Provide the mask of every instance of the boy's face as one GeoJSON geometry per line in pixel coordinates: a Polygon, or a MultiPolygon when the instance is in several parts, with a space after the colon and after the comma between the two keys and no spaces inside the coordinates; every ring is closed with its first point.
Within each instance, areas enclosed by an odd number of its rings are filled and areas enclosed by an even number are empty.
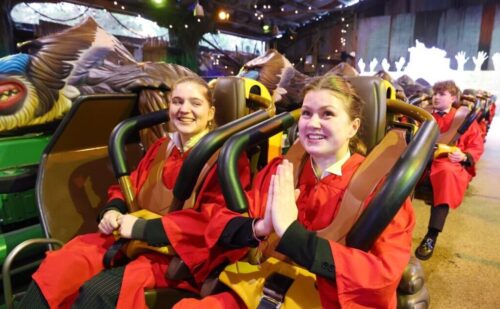
{"type": "Polygon", "coordinates": [[[437,110],[444,111],[450,109],[452,105],[456,100],[456,96],[455,95],[451,95],[449,91],[447,90],[443,90],[435,93],[433,97],[433,107],[437,110]]]}

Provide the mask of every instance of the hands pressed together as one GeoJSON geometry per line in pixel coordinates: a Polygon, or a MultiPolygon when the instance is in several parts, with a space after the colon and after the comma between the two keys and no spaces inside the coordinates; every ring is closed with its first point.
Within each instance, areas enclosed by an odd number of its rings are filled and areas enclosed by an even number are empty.
{"type": "MultiPolygon", "coordinates": [[[[254,232],[257,237],[264,237],[275,231],[280,238],[289,226],[298,218],[298,211],[296,203],[296,199],[300,193],[299,190],[294,188],[293,169],[293,164],[285,159],[278,167],[275,174],[272,176],[269,188],[265,214],[263,218],[256,221],[254,228],[254,232]]],[[[132,230],[134,224],[138,218],[128,214],[122,214],[115,210],[110,210],[105,213],[98,226],[100,232],[106,235],[111,234],[114,230],[118,230],[122,238],[131,238],[132,230]]]]}
{"type": "Polygon", "coordinates": [[[110,235],[114,230],[118,230],[121,237],[126,238],[131,238],[132,228],[134,224],[138,218],[134,216],[127,214],[122,214],[115,210],[110,210],[105,213],[98,226],[100,232],[106,235],[110,235]]]}
{"type": "Polygon", "coordinates": [[[294,188],[293,173],[293,164],[286,160],[284,160],[278,167],[276,173],[272,176],[268,193],[266,208],[264,218],[257,221],[255,225],[255,235],[259,237],[267,236],[274,230],[280,238],[286,230],[298,217],[298,211],[296,203],[296,199],[298,196],[300,190],[294,188]]]}

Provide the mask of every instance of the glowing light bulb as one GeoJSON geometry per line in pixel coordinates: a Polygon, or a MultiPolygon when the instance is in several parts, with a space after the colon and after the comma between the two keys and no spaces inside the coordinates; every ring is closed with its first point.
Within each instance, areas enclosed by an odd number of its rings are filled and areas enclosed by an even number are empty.
{"type": "Polygon", "coordinates": [[[228,14],[230,13],[228,13],[223,10],[221,10],[218,14],[218,18],[221,20],[228,20],[230,15],[228,14]]]}

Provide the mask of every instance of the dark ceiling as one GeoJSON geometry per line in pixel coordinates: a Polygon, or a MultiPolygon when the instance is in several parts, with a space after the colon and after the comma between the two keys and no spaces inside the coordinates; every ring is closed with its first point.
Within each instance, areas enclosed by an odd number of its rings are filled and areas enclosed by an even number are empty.
{"type": "MultiPolygon", "coordinates": [[[[164,16],[168,16],[168,10],[176,10],[193,16],[194,9],[197,4],[202,5],[204,16],[198,17],[201,19],[210,20],[215,29],[226,31],[263,39],[269,39],[287,31],[292,31],[318,21],[348,7],[354,7],[360,1],[356,0],[259,0],[247,1],[225,0],[132,0],[65,0],[66,1],[81,4],[85,4],[110,10],[132,13],[139,13],[164,25],[169,25],[164,16]],[[222,9],[229,14],[229,19],[223,21],[218,18],[218,14],[222,9]],[[267,30],[262,27],[268,25],[267,30]]],[[[177,16],[185,16],[184,13],[177,16]]]]}
{"type": "Polygon", "coordinates": [[[230,11],[230,17],[228,21],[218,23],[219,27],[230,31],[257,35],[262,34],[264,25],[269,25],[269,35],[277,35],[276,29],[282,32],[288,29],[296,29],[312,22],[317,21],[336,11],[340,10],[346,5],[353,2],[344,0],[318,0],[268,1],[240,1],[223,0],[219,1],[206,1],[206,6],[211,15],[218,14],[219,10],[224,9],[230,11]]]}

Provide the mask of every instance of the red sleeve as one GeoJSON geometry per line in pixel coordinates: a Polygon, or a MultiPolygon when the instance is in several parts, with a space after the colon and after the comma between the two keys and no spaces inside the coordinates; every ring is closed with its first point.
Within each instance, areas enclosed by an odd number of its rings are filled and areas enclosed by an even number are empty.
{"type": "MultiPolygon", "coordinates": [[[[248,202],[249,208],[248,212],[250,218],[262,218],[265,212],[265,208],[271,176],[275,171],[277,167],[281,162],[283,158],[277,158],[272,161],[262,170],[256,175],[252,183],[252,187],[245,192],[248,202]]],[[[242,214],[231,211],[225,206],[225,202],[223,202],[224,207],[219,207],[219,209],[207,228],[206,237],[207,245],[211,247],[215,246],[229,221],[236,217],[243,216],[242,214]]]]}
{"type": "Polygon", "coordinates": [[[474,121],[464,134],[459,138],[457,145],[464,153],[469,153],[472,157],[475,163],[477,163],[484,151],[484,141],[482,137],[482,133],[478,123],[474,121]]]}
{"type": "Polygon", "coordinates": [[[395,307],[396,296],[395,291],[404,270],[409,261],[412,237],[412,232],[415,222],[413,210],[410,200],[406,200],[402,208],[377,240],[369,252],[347,247],[333,241],[329,241],[336,271],[336,281],[330,280],[318,276],[318,285],[323,305],[335,302],[334,295],[338,295],[338,300],[342,306],[357,305],[376,308],[390,308],[395,307]]]}
{"type": "MultiPolygon", "coordinates": [[[[171,244],[177,253],[190,269],[194,276],[197,282],[203,282],[214,268],[224,262],[228,261],[233,262],[238,260],[246,254],[247,249],[227,250],[216,245],[218,239],[228,221],[233,217],[242,215],[230,211],[226,207],[217,176],[217,166],[214,166],[208,174],[200,192],[196,205],[198,205],[196,209],[187,209],[171,213],[162,218],[163,225],[171,244]]],[[[250,182],[250,169],[248,159],[246,155],[239,159],[238,166],[239,173],[243,187],[247,188],[250,182]]]]}
{"type": "MultiPolygon", "coordinates": [[[[161,144],[166,138],[162,138],[157,141],[149,148],[144,157],[140,161],[138,166],[130,175],[131,182],[134,189],[137,194],[139,188],[143,185],[146,180],[151,165],[156,155],[161,144]]],[[[108,202],[116,198],[120,199],[124,199],[120,186],[117,184],[113,184],[108,189],[108,202]]]]}
{"type": "MultiPolygon", "coordinates": [[[[192,208],[198,209],[200,205],[214,203],[212,204],[225,205],[223,196],[222,191],[218,177],[217,170],[217,165],[215,165],[208,173],[204,182],[197,197],[195,206],[192,208]]],[[[251,179],[250,164],[247,155],[242,155],[238,162],[238,169],[240,181],[242,186],[244,190],[247,190],[250,184],[251,179]]]]}

